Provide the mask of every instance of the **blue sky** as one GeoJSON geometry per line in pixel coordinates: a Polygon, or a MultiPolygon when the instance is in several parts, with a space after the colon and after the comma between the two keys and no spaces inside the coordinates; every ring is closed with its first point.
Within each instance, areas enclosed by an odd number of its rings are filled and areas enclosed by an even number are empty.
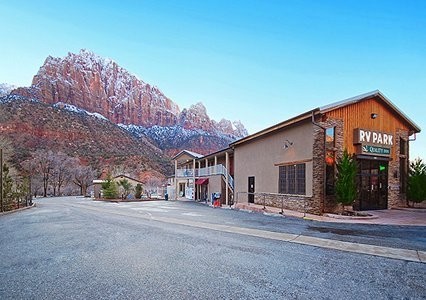
{"type": "MultiPolygon", "coordinates": [[[[362,1],[294,1],[290,0],[176,1],[56,1],[40,1],[0,0],[0,82],[27,87],[47,56],[63,57],[69,52],[77,52],[83,48],[112,59],[146,82],[157,86],[182,109],[200,101],[204,103],[210,116],[217,121],[223,118],[241,121],[252,133],[311,109],[377,89],[381,91],[398,107],[422,128],[426,130],[426,1],[362,1]]],[[[426,160],[426,134],[420,133],[410,145],[412,158],[419,156],[426,160]]]]}

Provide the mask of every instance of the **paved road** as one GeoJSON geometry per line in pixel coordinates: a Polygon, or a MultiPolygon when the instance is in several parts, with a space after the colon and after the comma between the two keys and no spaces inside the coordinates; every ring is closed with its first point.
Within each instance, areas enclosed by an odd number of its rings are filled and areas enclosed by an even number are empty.
{"type": "Polygon", "coordinates": [[[426,264],[316,247],[238,233],[211,229],[221,225],[255,231],[291,234],[407,249],[426,250],[425,227],[330,224],[212,208],[200,204],[184,202],[115,203],[93,202],[87,199],[69,198],[38,199],[36,208],[0,217],[0,299],[234,299],[380,299],[399,298],[426,299],[426,264]],[[204,228],[191,226],[187,224],[209,224],[204,228]]]}

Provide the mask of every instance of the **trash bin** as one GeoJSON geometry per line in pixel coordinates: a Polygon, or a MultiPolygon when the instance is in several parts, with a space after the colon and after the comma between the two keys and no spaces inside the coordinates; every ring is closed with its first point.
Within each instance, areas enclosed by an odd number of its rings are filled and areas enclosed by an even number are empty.
{"type": "Polygon", "coordinates": [[[165,201],[168,201],[168,195],[169,194],[165,193],[165,201]]]}
{"type": "Polygon", "coordinates": [[[213,207],[220,207],[221,205],[220,200],[221,194],[219,193],[214,193],[213,200],[213,207]]]}

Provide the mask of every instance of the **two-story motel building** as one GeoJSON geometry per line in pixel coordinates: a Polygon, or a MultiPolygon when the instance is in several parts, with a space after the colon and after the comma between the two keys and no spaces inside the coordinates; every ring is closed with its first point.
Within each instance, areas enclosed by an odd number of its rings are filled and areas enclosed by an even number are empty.
{"type": "Polygon", "coordinates": [[[415,134],[420,132],[420,128],[379,91],[374,91],[329,105],[314,109],[234,142],[226,149],[204,156],[188,151],[183,151],[174,157],[176,171],[170,187],[175,190],[174,197],[185,197],[197,200],[210,199],[212,193],[219,192],[223,205],[233,202],[244,203],[256,203],[319,214],[336,210],[337,206],[333,195],[336,170],[336,158],[340,157],[346,148],[350,154],[355,155],[358,166],[358,197],[353,206],[358,210],[387,209],[405,205],[409,159],[409,142],[415,139],[415,134]]]}

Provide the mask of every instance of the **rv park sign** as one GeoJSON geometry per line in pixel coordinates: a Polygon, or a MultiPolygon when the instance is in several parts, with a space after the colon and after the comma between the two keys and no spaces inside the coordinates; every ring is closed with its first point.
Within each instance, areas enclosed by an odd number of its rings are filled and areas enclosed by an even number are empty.
{"type": "Polygon", "coordinates": [[[356,128],[354,131],[354,144],[361,146],[358,149],[359,154],[382,155],[389,156],[391,152],[391,149],[394,144],[393,134],[356,128]]]}

